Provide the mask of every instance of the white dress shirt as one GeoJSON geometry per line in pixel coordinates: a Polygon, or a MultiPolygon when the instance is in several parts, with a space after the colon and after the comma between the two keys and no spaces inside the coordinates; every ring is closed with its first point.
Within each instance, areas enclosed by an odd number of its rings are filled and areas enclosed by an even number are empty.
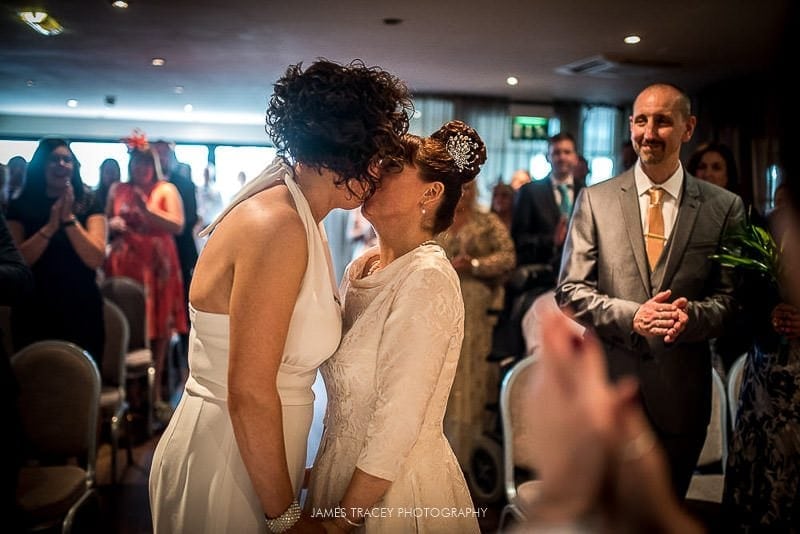
{"type": "Polygon", "coordinates": [[[684,176],[684,171],[681,164],[668,180],[661,184],[657,184],[651,181],[641,167],[641,163],[637,161],[634,167],[634,174],[639,204],[642,227],[645,234],[649,232],[648,207],[650,202],[648,190],[653,187],[661,187],[667,193],[662,196],[662,213],[664,221],[664,233],[668,240],[676,220],[684,176]]]}

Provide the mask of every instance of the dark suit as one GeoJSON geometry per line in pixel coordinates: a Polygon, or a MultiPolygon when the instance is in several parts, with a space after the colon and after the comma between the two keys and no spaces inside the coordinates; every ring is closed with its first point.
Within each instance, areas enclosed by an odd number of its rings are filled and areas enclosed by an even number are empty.
{"type": "Polygon", "coordinates": [[[572,307],[578,321],[595,329],[604,346],[612,379],[628,373],[638,378],[645,411],[664,445],[669,458],[676,490],[683,497],[701,449],[710,415],[711,370],[708,340],[721,334],[735,312],[731,273],[707,257],[717,251],[724,233],[732,226],[744,222],[743,201],[735,194],[685,174],[677,217],[663,255],[652,273],[647,260],[638,198],[633,169],[610,180],[585,189],[577,200],[566,243],[556,296],[561,307],[572,307]],[[667,289],[672,289],[671,301],[679,297],[688,298],[688,324],[675,343],[666,345],[661,338],[646,338],[632,332],[633,317],[640,305],[657,293],[667,289]]]}
{"type": "MultiPolygon", "coordinates": [[[[553,240],[554,234],[561,217],[561,213],[554,196],[552,178],[549,176],[542,180],[531,182],[521,187],[517,194],[512,221],[512,233],[519,265],[532,264],[552,264],[556,270],[561,257],[561,247],[556,247],[553,240]]],[[[583,186],[582,182],[574,180],[573,199],[577,199],[579,193],[583,186]]]]}

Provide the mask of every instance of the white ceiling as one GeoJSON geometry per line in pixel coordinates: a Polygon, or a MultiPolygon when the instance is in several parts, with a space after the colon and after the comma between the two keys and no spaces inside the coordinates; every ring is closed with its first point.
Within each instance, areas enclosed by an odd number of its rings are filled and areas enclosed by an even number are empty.
{"type": "Polygon", "coordinates": [[[37,5],[37,0],[4,0],[0,10],[0,114],[12,114],[260,124],[271,86],[289,64],[324,57],[343,62],[357,57],[390,70],[406,81],[415,94],[462,94],[501,97],[520,102],[580,101],[621,105],[627,103],[646,82],[667,80],[694,92],[714,84],[766,69],[775,56],[790,0],[674,0],[658,3],[627,0],[493,0],[489,1],[413,0],[394,1],[366,0],[315,1],[309,0],[130,0],[128,10],[113,9],[106,0],[39,0],[66,28],[63,34],[47,38],[33,32],[15,16],[19,7],[37,5]],[[556,72],[559,67],[599,55],[622,61],[616,76],[567,75],[556,72]],[[635,47],[622,43],[624,35],[638,32],[643,41],[635,47]],[[149,65],[152,57],[165,57],[166,66],[158,68],[149,65]],[[401,25],[387,26],[381,21],[391,17],[403,19],[401,25]],[[510,74],[521,80],[514,88],[504,82],[510,74]],[[77,109],[64,106],[69,98],[80,100],[77,109]],[[107,94],[116,98],[113,107],[104,103],[107,94]],[[190,115],[182,110],[187,102],[195,107],[190,115]],[[183,95],[173,92],[178,84],[184,88],[183,95]]]}

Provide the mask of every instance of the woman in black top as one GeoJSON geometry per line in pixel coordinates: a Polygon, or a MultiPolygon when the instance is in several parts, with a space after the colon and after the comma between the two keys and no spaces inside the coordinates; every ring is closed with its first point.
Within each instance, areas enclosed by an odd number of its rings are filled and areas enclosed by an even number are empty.
{"type": "Polygon", "coordinates": [[[12,309],[12,340],[16,351],[38,340],[55,339],[70,341],[87,350],[100,367],[104,342],[103,302],[96,280],[96,270],[104,262],[107,227],[107,222],[102,208],[80,178],[80,166],[66,140],[55,138],[42,139],[29,164],[24,189],[18,198],[11,201],[7,217],[9,230],[25,261],[32,268],[36,287],[30,298],[12,309]]]}

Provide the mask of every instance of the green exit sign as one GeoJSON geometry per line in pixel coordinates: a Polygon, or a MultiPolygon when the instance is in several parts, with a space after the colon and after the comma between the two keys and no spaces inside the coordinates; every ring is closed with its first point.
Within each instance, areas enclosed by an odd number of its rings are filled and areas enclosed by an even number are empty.
{"type": "Polygon", "coordinates": [[[548,119],[543,117],[525,116],[514,116],[512,119],[512,127],[511,138],[516,140],[520,139],[531,140],[546,140],[548,137],[548,119]]]}

